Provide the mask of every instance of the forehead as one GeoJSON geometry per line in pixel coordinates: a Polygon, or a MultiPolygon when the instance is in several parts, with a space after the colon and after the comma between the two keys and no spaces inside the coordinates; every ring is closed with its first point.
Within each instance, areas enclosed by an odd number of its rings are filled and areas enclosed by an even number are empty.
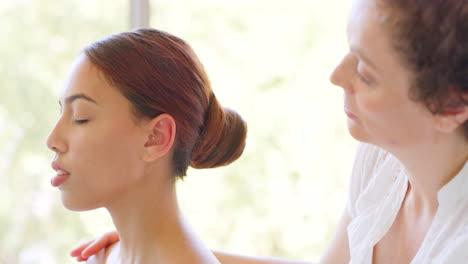
{"type": "Polygon", "coordinates": [[[379,0],[354,0],[349,17],[347,29],[347,37],[350,50],[358,55],[372,59],[375,64],[382,64],[386,66],[395,66],[397,65],[386,65],[388,64],[401,63],[400,56],[392,44],[392,35],[389,28],[386,24],[389,14],[387,9],[383,7],[379,0]]]}
{"type": "Polygon", "coordinates": [[[127,101],[116,88],[107,81],[105,77],[87,58],[84,54],[80,54],[74,61],[71,66],[60,93],[60,101],[63,101],[67,97],[77,94],[85,94],[100,104],[108,102],[123,103],[128,103],[127,101]]]}
{"type": "Polygon", "coordinates": [[[352,46],[364,41],[374,41],[378,39],[373,39],[374,35],[379,33],[379,30],[375,29],[381,25],[378,18],[380,13],[377,8],[375,1],[377,0],[354,0],[351,9],[349,16],[347,28],[347,35],[350,46],[352,46]]]}

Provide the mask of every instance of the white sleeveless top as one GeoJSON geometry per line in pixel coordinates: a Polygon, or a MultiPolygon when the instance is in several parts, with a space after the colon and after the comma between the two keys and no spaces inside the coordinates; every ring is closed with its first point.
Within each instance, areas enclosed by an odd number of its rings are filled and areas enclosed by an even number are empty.
{"type": "MultiPolygon", "coordinates": [[[[350,264],[371,264],[374,244],[378,243],[390,228],[396,217],[407,190],[408,182],[403,166],[394,156],[375,146],[363,143],[359,145],[355,163],[352,174],[348,211],[352,219],[347,229],[349,239],[350,257],[350,264]]],[[[445,264],[468,263],[468,165],[467,161],[461,171],[447,184],[439,190],[438,195],[439,206],[432,223],[422,243],[411,264],[425,264],[430,263],[445,264]]]]}

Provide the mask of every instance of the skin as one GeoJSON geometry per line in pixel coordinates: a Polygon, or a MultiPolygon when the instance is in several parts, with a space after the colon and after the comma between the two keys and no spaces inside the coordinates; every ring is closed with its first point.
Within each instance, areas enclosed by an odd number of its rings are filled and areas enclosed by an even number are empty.
{"type": "Polygon", "coordinates": [[[153,119],[139,119],[134,116],[129,103],[116,88],[111,85],[84,55],[80,55],[74,62],[60,95],[61,114],[47,141],[48,147],[56,153],[55,162],[70,174],[59,188],[64,206],[71,210],[90,210],[103,207],[108,210],[120,236],[121,241],[106,251],[88,259],[89,263],[220,263],[195,235],[181,214],[178,207],[172,167],[172,154],[176,128],[174,119],[169,115],[163,114],[153,119]]]}
{"type": "MultiPolygon", "coordinates": [[[[387,11],[376,4],[376,0],[355,0],[353,4],[347,31],[350,50],[332,73],[331,82],[344,90],[344,107],[348,118],[347,123],[350,134],[357,140],[374,144],[388,151],[400,160],[407,170],[409,180],[405,198],[394,222],[390,229],[374,247],[373,263],[409,263],[419,248],[438,208],[437,191],[453,178],[468,160],[468,143],[463,135],[462,125],[468,118],[468,107],[464,106],[457,112],[434,115],[423,104],[409,99],[409,91],[414,79],[414,75],[405,64],[403,58],[393,47],[390,33],[384,24],[387,11]]],[[[345,209],[336,232],[320,262],[325,264],[348,263],[350,258],[346,228],[351,220],[345,209]]],[[[101,239],[91,244],[85,244],[71,253],[76,257],[83,253],[88,254],[118,239],[115,235],[111,240],[101,239]]],[[[226,263],[238,263],[248,259],[241,256],[232,256],[217,251],[216,255],[226,263]]],[[[248,263],[292,263],[287,261],[281,262],[274,262],[260,259],[248,263]]]]}

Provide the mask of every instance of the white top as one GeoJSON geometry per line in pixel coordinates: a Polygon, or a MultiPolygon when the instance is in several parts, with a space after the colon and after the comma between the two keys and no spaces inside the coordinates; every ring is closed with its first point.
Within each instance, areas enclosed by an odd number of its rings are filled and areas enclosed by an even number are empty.
{"type": "MultiPolygon", "coordinates": [[[[348,234],[351,259],[349,263],[354,264],[371,264],[374,245],[381,240],[394,221],[406,193],[408,185],[408,180],[403,166],[394,156],[375,146],[367,144],[360,144],[358,150],[352,174],[348,210],[352,220],[347,230],[348,234]]],[[[442,264],[468,263],[468,161],[460,172],[447,184],[439,190],[438,195],[439,206],[429,229],[411,264],[433,263],[442,264]]]]}

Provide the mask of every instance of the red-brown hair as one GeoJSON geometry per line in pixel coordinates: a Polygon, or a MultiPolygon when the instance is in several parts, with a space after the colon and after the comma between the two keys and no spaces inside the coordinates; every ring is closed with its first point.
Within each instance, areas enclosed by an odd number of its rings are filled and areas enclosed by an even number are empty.
{"type": "Polygon", "coordinates": [[[186,175],[186,171],[189,165],[195,168],[211,168],[226,165],[237,159],[244,151],[247,129],[246,124],[236,112],[222,107],[217,100],[213,92],[208,78],[203,66],[190,46],[183,40],[166,32],[154,29],[139,29],[139,30],[112,35],[90,45],[84,49],[84,53],[89,59],[104,75],[131,103],[136,118],[153,118],[163,113],[167,113],[174,118],[177,129],[173,155],[174,174],[181,177],[186,175]]]}

